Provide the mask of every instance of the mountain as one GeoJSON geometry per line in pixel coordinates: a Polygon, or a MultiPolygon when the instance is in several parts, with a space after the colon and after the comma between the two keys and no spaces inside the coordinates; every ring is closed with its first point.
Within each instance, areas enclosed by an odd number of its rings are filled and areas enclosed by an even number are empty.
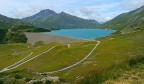
{"type": "Polygon", "coordinates": [[[34,25],[39,27],[46,28],[57,28],[55,29],[60,28],[82,28],[91,27],[97,24],[98,24],[98,22],[94,20],[88,20],[80,18],[75,16],[69,15],[70,14],[63,12],[59,13],[55,13],[53,10],[45,9],[47,10],[43,10],[36,14],[32,16],[24,18],[23,20],[28,21],[34,25]]]}
{"type": "Polygon", "coordinates": [[[18,19],[10,18],[0,14],[0,29],[10,29],[16,31],[20,31],[27,32],[25,31],[30,32],[48,32],[51,30],[47,29],[41,28],[33,26],[33,25],[26,21],[24,21],[20,19],[18,19]]]}
{"type": "Polygon", "coordinates": [[[47,32],[51,31],[49,29],[39,28],[32,25],[28,22],[18,19],[16,19],[10,18],[0,14],[0,43],[19,43],[23,42],[22,43],[27,41],[26,34],[25,36],[24,32],[47,32]]]}
{"type": "Polygon", "coordinates": [[[30,24],[19,19],[16,19],[10,18],[0,14],[0,28],[10,28],[15,25],[18,24],[30,24]]]}
{"type": "Polygon", "coordinates": [[[45,10],[43,10],[36,14],[32,16],[25,18],[23,19],[26,20],[30,21],[35,20],[44,19],[45,18],[57,16],[58,14],[51,10],[47,9],[45,10]]]}
{"type": "Polygon", "coordinates": [[[134,32],[139,30],[144,29],[144,6],[142,6],[142,7],[135,10],[131,11],[130,12],[121,14],[113,19],[109,21],[102,25],[102,28],[113,29],[120,31],[120,33],[127,33],[134,32]]]}

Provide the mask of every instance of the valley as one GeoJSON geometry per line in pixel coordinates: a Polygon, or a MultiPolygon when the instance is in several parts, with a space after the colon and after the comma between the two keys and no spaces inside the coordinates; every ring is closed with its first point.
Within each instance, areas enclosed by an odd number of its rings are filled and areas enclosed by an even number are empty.
{"type": "MultiPolygon", "coordinates": [[[[98,23],[96,20],[86,19],[63,12],[58,13],[52,10],[48,9],[41,10],[37,13],[30,16],[19,19],[11,18],[0,14],[0,84],[144,84],[144,29],[144,5],[134,10],[121,14],[110,20],[102,24],[98,23]]],[[[90,9],[84,16],[88,16],[91,11],[90,9]]],[[[80,10],[84,13],[85,11],[80,10]]]]}

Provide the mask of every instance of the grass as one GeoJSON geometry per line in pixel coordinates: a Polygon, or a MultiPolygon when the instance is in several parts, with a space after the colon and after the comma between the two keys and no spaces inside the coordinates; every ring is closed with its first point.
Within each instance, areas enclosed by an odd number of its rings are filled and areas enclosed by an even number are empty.
{"type": "MultiPolygon", "coordinates": [[[[143,37],[144,31],[143,31],[135,33],[124,35],[118,35],[105,38],[97,39],[101,41],[101,43],[97,48],[93,54],[84,62],[77,66],[71,69],[55,74],[53,75],[59,76],[67,81],[74,82],[72,81],[77,81],[82,79],[85,78],[87,78],[83,80],[92,79],[90,83],[91,84],[95,83],[94,79],[90,77],[91,78],[88,78],[89,74],[94,71],[93,76],[97,74],[101,74],[106,71],[110,69],[111,68],[116,68],[112,66],[118,66],[125,69],[129,68],[129,67],[128,63],[131,58],[135,58],[135,59],[139,56],[140,56],[144,55],[144,44],[141,43],[144,42],[143,37]]],[[[115,74],[113,73],[112,73],[108,75],[115,74]]],[[[107,79],[109,79],[108,76],[107,79]]],[[[117,71],[116,69],[115,71],[117,71]]],[[[100,78],[99,80],[101,80],[100,78]]]]}
{"type": "MultiPolygon", "coordinates": [[[[60,69],[75,63],[79,61],[85,57],[93,48],[95,46],[96,42],[87,42],[85,43],[77,43],[71,44],[70,48],[69,49],[67,45],[61,45],[55,48],[50,52],[46,53],[35,59],[15,69],[7,72],[5,72],[9,74],[5,74],[12,76],[10,77],[11,79],[19,77],[22,78],[27,78],[29,79],[35,77],[35,75],[33,74],[28,75],[30,76],[25,75],[28,74],[22,71],[25,70],[29,70],[29,69],[33,71],[42,72],[44,72],[56,70],[60,69]],[[16,75],[12,72],[14,72],[17,71],[19,72],[16,75]]],[[[25,49],[32,52],[34,52],[34,54],[27,59],[29,59],[40,53],[41,53],[46,50],[50,48],[55,45],[60,45],[57,43],[51,43],[53,44],[48,44],[38,48],[25,49]]],[[[16,45],[15,48],[17,47],[16,45]]],[[[24,53],[23,55],[25,55],[24,53]]],[[[10,80],[12,81],[14,80],[10,80]]]]}
{"type": "Polygon", "coordinates": [[[123,70],[119,77],[117,79],[113,80],[108,80],[103,83],[104,84],[125,84],[123,83],[128,84],[143,84],[144,82],[144,71],[143,73],[144,67],[144,62],[142,61],[140,62],[138,62],[132,66],[131,67],[129,70],[123,70]]]}
{"type": "MultiPolygon", "coordinates": [[[[120,72],[119,73],[119,69],[128,69],[130,68],[130,64],[134,64],[137,61],[144,57],[144,44],[142,44],[144,41],[142,36],[144,35],[144,31],[139,31],[141,32],[133,33],[134,34],[118,35],[101,39],[98,39],[102,42],[100,46],[98,47],[96,52],[100,54],[96,55],[96,59],[97,59],[100,57],[102,59],[99,59],[100,63],[100,64],[97,63],[97,65],[98,65],[95,69],[90,71],[87,75],[87,77],[82,81],[87,81],[82,83],[87,84],[91,84],[95,83],[100,84],[104,81],[110,79],[115,79],[113,78],[118,77],[120,72]],[[107,77],[111,75],[114,75],[111,77],[107,77]],[[113,40],[109,40],[112,38],[113,38],[113,40]],[[92,75],[90,76],[88,78],[88,75],[92,75]],[[101,67],[97,68],[98,66],[99,66],[101,67]],[[116,67],[111,67],[114,66],[116,67]],[[115,72],[117,72],[118,70],[118,73],[115,72]],[[90,73],[93,72],[92,74],[90,73]],[[102,64],[104,65],[101,65],[102,64]]],[[[98,62],[98,59],[97,61],[95,60],[96,62],[98,62]]]]}
{"type": "MultiPolygon", "coordinates": [[[[28,56],[30,53],[33,52],[33,54],[24,60],[20,62],[19,62],[19,64],[28,60],[28,59],[31,59],[33,57],[51,48],[51,47],[53,47],[54,45],[58,45],[58,43],[51,43],[51,44],[47,44],[48,45],[42,46],[42,47],[36,47],[36,48],[33,47],[33,48],[30,49],[27,49],[28,53],[26,52],[26,53],[21,53],[15,56],[13,56],[13,58],[10,58],[11,60],[9,60],[9,62],[7,62],[8,59],[5,60],[3,60],[4,62],[3,63],[8,64],[7,66],[11,65],[13,63],[13,64],[19,61],[20,60],[28,56]],[[13,61],[14,58],[14,62],[11,62],[11,60],[13,61]],[[8,63],[10,63],[9,65],[8,63]],[[17,58],[17,59],[16,59],[17,58]]],[[[18,49],[18,50],[25,51],[23,49],[18,49]]],[[[15,65],[8,68],[11,68],[14,67],[15,65]]],[[[15,51],[18,52],[18,51],[15,51]]],[[[16,47],[17,48],[17,47],[16,47]]],[[[8,57],[8,56],[7,56],[8,57]]],[[[5,67],[6,67],[6,66],[5,67]]]]}
{"type": "Polygon", "coordinates": [[[95,45],[88,43],[91,45],[83,46],[72,46],[69,48],[68,49],[67,45],[62,45],[55,48],[49,52],[48,52],[33,60],[23,65],[16,70],[20,69],[31,68],[35,70],[35,71],[42,72],[47,72],[56,70],[61,69],[68,66],[73,64],[81,60],[82,59],[92,50],[95,45]]]}
{"type": "Polygon", "coordinates": [[[2,69],[20,60],[29,54],[30,54],[30,51],[29,50],[31,49],[31,45],[23,44],[10,44],[8,45],[0,45],[0,63],[1,61],[0,65],[0,69],[2,69]]]}
{"type": "MultiPolygon", "coordinates": [[[[144,56],[144,31],[140,31],[135,33],[122,35],[114,35],[104,38],[96,39],[101,41],[100,45],[97,48],[92,54],[90,57],[80,64],[74,67],[64,71],[57,73],[49,75],[52,76],[56,76],[60,77],[60,79],[66,81],[64,82],[90,84],[96,83],[99,84],[107,80],[113,80],[118,78],[123,71],[131,69],[131,65],[132,65],[138,62],[136,61],[140,59],[144,56]]],[[[26,48],[23,50],[29,51],[29,50],[34,52],[34,54],[29,58],[31,58],[40,53],[50,48],[55,45],[60,45],[52,50],[29,62],[9,72],[10,74],[14,71],[20,71],[30,69],[33,71],[40,72],[47,72],[64,68],[79,61],[83,58],[92,50],[95,45],[96,42],[86,42],[82,43],[72,43],[69,49],[67,45],[62,45],[58,43],[54,43],[45,45],[39,48],[32,48],[28,49],[26,48]]],[[[4,50],[1,52],[10,52],[8,53],[3,53],[6,57],[7,59],[8,54],[13,52],[9,50],[8,49],[9,45],[2,45],[3,47],[5,46],[4,50]]],[[[13,62],[9,62],[5,61],[6,62],[4,63],[8,65],[13,62]]],[[[16,48],[18,45],[12,48],[14,48],[21,50],[21,47],[16,48]]],[[[36,76],[31,75],[30,78],[34,77],[36,76]]],[[[20,60],[17,58],[13,58],[13,60],[15,59],[20,60]]],[[[22,54],[23,58],[24,57],[23,55],[25,54],[22,54]]],[[[23,76],[25,77],[24,73],[23,76]]],[[[3,58],[3,56],[0,57],[3,58]]]]}

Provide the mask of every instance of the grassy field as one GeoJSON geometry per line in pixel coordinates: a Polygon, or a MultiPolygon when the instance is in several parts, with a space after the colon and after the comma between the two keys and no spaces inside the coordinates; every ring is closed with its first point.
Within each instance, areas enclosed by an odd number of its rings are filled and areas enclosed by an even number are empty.
{"type": "MultiPolygon", "coordinates": [[[[56,76],[60,77],[60,79],[66,82],[82,84],[93,84],[95,83],[100,84],[105,81],[108,80],[112,80],[117,79],[124,70],[131,69],[131,64],[135,64],[136,61],[143,58],[144,54],[144,31],[140,31],[135,33],[122,35],[114,35],[107,37],[98,39],[96,40],[102,41],[101,42],[96,49],[91,55],[90,57],[80,64],[74,67],[64,71],[58,73],[52,74],[48,74],[48,76],[56,76]]],[[[28,58],[25,61],[49,49],[53,46],[57,46],[49,52],[45,53],[29,62],[28,62],[21,66],[16,68],[16,69],[6,72],[8,74],[14,74],[17,70],[21,75],[21,76],[25,78],[28,77],[25,72],[25,70],[29,70],[29,69],[33,72],[47,72],[56,70],[64,68],[77,62],[84,58],[93,48],[97,42],[91,42],[86,42],[74,43],[70,44],[70,48],[66,45],[57,43],[47,44],[40,47],[33,47],[32,45],[24,44],[5,45],[1,45],[1,50],[0,61],[1,59],[0,69],[4,69],[3,68],[16,62],[21,59],[30,54],[30,51],[34,53],[28,58]],[[12,50],[15,49],[15,51],[12,50]],[[13,55],[14,52],[14,56],[13,55]]],[[[39,77],[39,75],[33,74],[32,73],[29,77],[32,79],[39,77]]],[[[6,77],[3,74],[2,77],[6,77]]],[[[0,75],[1,76],[2,72],[0,75]]]]}
{"type": "Polygon", "coordinates": [[[100,84],[104,81],[110,79],[114,79],[118,77],[120,72],[122,72],[118,69],[129,69],[131,64],[133,64],[137,61],[135,60],[140,60],[144,58],[144,43],[143,45],[144,39],[144,31],[140,31],[140,32],[130,34],[122,35],[115,35],[110,37],[99,39],[101,41],[101,45],[97,48],[95,56],[96,56],[94,60],[97,62],[99,62],[95,68],[95,69],[92,70],[89,65],[90,72],[87,75],[85,79],[84,79],[82,83],[89,84],[97,83],[100,84]],[[106,72],[108,73],[103,73],[106,72]]]}
{"type": "Polygon", "coordinates": [[[48,52],[33,60],[27,63],[16,69],[17,70],[25,69],[26,68],[30,68],[38,72],[47,72],[56,70],[66,67],[75,63],[79,61],[85,57],[93,48],[95,46],[96,42],[89,42],[88,44],[88,41],[86,46],[85,43],[77,44],[72,44],[68,49],[68,46],[66,45],[62,45],[58,46],[49,52],[48,52]]]}
{"type": "Polygon", "coordinates": [[[38,54],[39,54],[47,50],[53,46],[56,45],[58,45],[58,43],[51,43],[53,44],[48,44],[39,48],[35,47],[31,46],[33,45],[25,44],[15,44],[1,45],[0,49],[1,53],[0,58],[1,63],[0,65],[0,69],[2,69],[17,62],[22,59],[26,57],[32,52],[34,53],[29,57],[26,59],[21,62],[23,62],[37,55],[38,54]]]}
{"type": "MultiPolygon", "coordinates": [[[[8,71],[7,73],[12,73],[16,71],[22,71],[26,69],[31,69],[33,71],[41,72],[45,72],[61,69],[65,67],[69,66],[79,61],[85,57],[94,47],[97,43],[98,42],[94,42],[90,41],[92,42],[86,42],[74,43],[70,44],[70,47],[68,47],[67,43],[66,45],[57,43],[47,44],[43,46],[39,47],[32,47],[32,45],[30,49],[27,45],[27,49],[23,47],[23,49],[19,48],[18,44],[16,44],[18,46],[16,46],[11,49],[15,48],[13,49],[17,48],[17,50],[23,51],[25,50],[30,52],[26,53],[22,53],[17,56],[19,56],[22,58],[20,59],[17,57],[16,59],[15,57],[16,61],[12,62],[7,64],[7,60],[5,63],[6,63],[5,66],[2,67],[2,69],[10,65],[11,65],[16,62],[29,55],[31,51],[32,52],[34,53],[31,56],[24,60],[19,63],[21,63],[36,56],[37,55],[49,49],[54,46],[58,46],[56,47],[49,52],[45,53],[29,62],[28,62],[21,66],[16,68],[16,69],[8,71]],[[24,57],[21,57],[22,56],[24,57]]],[[[3,47],[5,47],[8,45],[3,45],[3,47]]],[[[7,50],[3,51],[3,54],[5,51],[7,50]]],[[[19,45],[23,45],[22,44],[19,44],[19,45]]],[[[13,65],[11,68],[14,67],[13,65]]],[[[24,45],[26,45],[27,44],[23,44],[24,45]]],[[[9,60],[11,59],[6,59],[9,60]]],[[[5,64],[0,64],[3,65],[5,64]]],[[[8,49],[7,51],[9,51],[8,49]]],[[[6,55],[5,57],[7,57],[6,55]]]]}
{"type": "MultiPolygon", "coordinates": [[[[77,81],[82,79],[85,78],[83,83],[88,84],[86,83],[92,84],[99,81],[95,81],[97,77],[96,78],[97,74],[100,74],[110,69],[111,68],[115,68],[113,67],[118,66],[125,69],[130,67],[129,66],[128,63],[130,59],[137,59],[142,56],[144,55],[144,45],[143,43],[144,41],[142,36],[144,35],[144,31],[143,31],[132,34],[122,35],[118,35],[105,38],[97,39],[101,41],[101,43],[95,51],[87,60],[76,67],[73,68],[66,71],[61,72],[53,75],[54,76],[59,76],[63,79],[73,82],[73,81],[77,80],[77,81]]],[[[106,79],[100,79],[99,78],[100,82],[103,81],[109,78],[113,78],[117,73],[113,73],[115,72],[106,75],[110,77],[106,77],[106,79]]],[[[102,76],[101,78],[103,78],[102,76]]]]}
{"type": "Polygon", "coordinates": [[[22,59],[26,56],[30,54],[30,50],[32,49],[32,46],[27,44],[10,44],[8,45],[0,45],[0,63],[1,61],[0,65],[0,69],[2,69],[18,61],[22,59]]]}
{"type": "Polygon", "coordinates": [[[144,71],[143,73],[144,69],[144,62],[140,62],[138,63],[133,66],[130,66],[132,67],[128,70],[122,71],[124,73],[121,73],[119,78],[111,80],[108,80],[103,83],[104,84],[144,84],[144,71]]]}

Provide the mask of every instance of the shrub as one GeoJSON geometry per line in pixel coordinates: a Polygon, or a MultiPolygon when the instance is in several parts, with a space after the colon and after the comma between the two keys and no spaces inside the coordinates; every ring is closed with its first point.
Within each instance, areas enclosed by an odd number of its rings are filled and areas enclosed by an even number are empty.
{"type": "Polygon", "coordinates": [[[132,66],[140,62],[144,62],[143,59],[144,61],[144,57],[142,56],[136,56],[138,57],[131,58],[129,61],[129,66],[132,66]]]}
{"type": "Polygon", "coordinates": [[[34,47],[43,46],[44,44],[44,42],[42,41],[37,41],[39,42],[35,42],[34,47]]]}
{"type": "Polygon", "coordinates": [[[127,64],[121,63],[123,64],[118,65],[114,65],[110,67],[98,70],[94,70],[89,72],[89,74],[87,74],[87,76],[78,83],[82,84],[103,84],[101,83],[107,80],[114,79],[115,79],[119,77],[121,72],[121,69],[125,68],[127,64]],[[121,67],[122,66],[124,67],[121,67]]]}
{"type": "Polygon", "coordinates": [[[32,84],[43,84],[43,82],[41,81],[37,81],[32,84]]]}
{"type": "Polygon", "coordinates": [[[1,80],[0,79],[0,84],[4,84],[5,83],[1,80]]]}
{"type": "Polygon", "coordinates": [[[33,79],[29,78],[26,78],[25,81],[28,82],[33,79]]]}
{"type": "Polygon", "coordinates": [[[31,31],[34,32],[50,32],[50,30],[49,29],[39,28],[35,28],[31,31]]]}
{"type": "Polygon", "coordinates": [[[60,77],[59,81],[64,82],[65,82],[65,80],[61,78],[60,77]]]}
{"type": "Polygon", "coordinates": [[[23,77],[18,74],[15,74],[15,79],[22,79],[23,77]]]}
{"type": "Polygon", "coordinates": [[[0,43],[3,43],[4,41],[5,36],[6,32],[5,30],[0,28],[0,43]]]}
{"type": "Polygon", "coordinates": [[[21,32],[8,32],[6,36],[5,41],[7,43],[26,43],[27,42],[27,38],[25,34],[21,32]]]}
{"type": "Polygon", "coordinates": [[[50,80],[46,80],[45,84],[51,84],[52,82],[50,80]]]}

